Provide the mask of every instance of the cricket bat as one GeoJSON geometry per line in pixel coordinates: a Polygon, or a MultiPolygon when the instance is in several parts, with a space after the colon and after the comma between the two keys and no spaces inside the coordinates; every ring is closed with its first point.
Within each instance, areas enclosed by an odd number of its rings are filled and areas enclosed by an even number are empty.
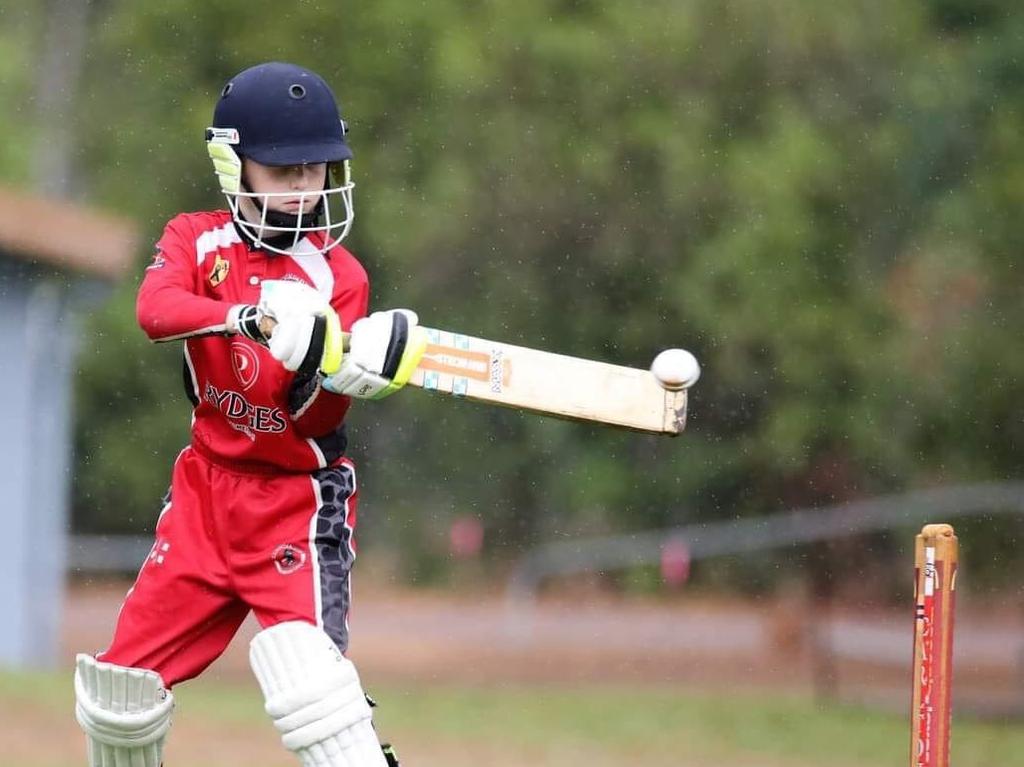
{"type": "MultiPolygon", "coordinates": [[[[574,421],[598,423],[645,433],[674,436],[682,432],[686,425],[688,393],[685,387],[664,388],[651,371],[559,354],[485,339],[454,332],[424,327],[429,344],[408,384],[424,390],[487,404],[501,406],[574,421]]],[[[273,320],[265,317],[265,332],[273,330],[273,320]]]]}
{"type": "Polygon", "coordinates": [[[593,422],[644,432],[674,436],[684,430],[687,412],[687,392],[685,388],[673,391],[662,387],[650,371],[553,353],[432,328],[425,328],[429,341],[426,351],[409,383],[422,389],[489,404],[503,406],[576,421],[593,422]]]}

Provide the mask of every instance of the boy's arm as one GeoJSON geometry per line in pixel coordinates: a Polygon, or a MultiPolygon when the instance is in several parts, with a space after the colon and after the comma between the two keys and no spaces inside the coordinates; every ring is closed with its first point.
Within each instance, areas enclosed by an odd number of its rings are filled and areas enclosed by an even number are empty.
{"type": "Polygon", "coordinates": [[[150,339],[156,342],[171,341],[199,335],[221,334],[229,331],[227,317],[231,304],[196,294],[198,267],[194,244],[191,240],[187,225],[180,217],[169,222],[157,246],[153,261],[147,268],[138,292],[136,310],[139,324],[150,339]]]}

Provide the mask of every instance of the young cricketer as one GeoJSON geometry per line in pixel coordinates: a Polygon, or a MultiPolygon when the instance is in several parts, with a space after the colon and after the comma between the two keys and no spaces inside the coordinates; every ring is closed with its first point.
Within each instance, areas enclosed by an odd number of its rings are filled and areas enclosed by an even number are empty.
{"type": "Polygon", "coordinates": [[[348,645],[349,575],[355,556],[357,481],[353,462],[347,458],[344,419],[352,398],[381,398],[403,387],[426,345],[414,313],[403,309],[367,315],[369,288],[366,270],[341,244],[353,220],[350,150],[334,95],[318,74],[291,64],[265,63],[240,72],[223,87],[206,137],[209,154],[230,209],[182,214],[169,221],[138,291],[137,320],[152,341],[184,341],[183,383],[193,407],[190,444],[179,454],[156,527],[154,545],[120,611],[110,646],[97,656],[78,655],[75,679],[77,719],[86,733],[91,767],[159,767],[173,705],[172,686],[199,674],[221,654],[250,610],[263,628],[251,643],[250,660],[284,744],[308,767],[381,767],[395,761],[380,747],[358,675],[345,654],[348,645]]]}

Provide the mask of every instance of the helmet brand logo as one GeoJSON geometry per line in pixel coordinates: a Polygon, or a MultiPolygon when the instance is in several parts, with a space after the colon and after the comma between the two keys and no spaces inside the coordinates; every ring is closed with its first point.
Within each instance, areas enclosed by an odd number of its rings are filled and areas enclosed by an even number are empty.
{"type": "Polygon", "coordinates": [[[238,130],[234,128],[227,128],[209,127],[206,132],[206,138],[208,142],[236,145],[240,143],[240,138],[238,130]]]}

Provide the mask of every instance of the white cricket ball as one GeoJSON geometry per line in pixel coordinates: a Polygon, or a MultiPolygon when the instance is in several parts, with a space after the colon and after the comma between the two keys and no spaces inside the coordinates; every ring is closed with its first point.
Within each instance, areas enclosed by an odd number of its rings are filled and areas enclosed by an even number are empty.
{"type": "Polygon", "coordinates": [[[662,387],[669,390],[677,390],[690,387],[699,379],[701,372],[700,366],[695,356],[686,350],[678,349],[668,349],[658,354],[653,361],[650,369],[662,387]]]}

